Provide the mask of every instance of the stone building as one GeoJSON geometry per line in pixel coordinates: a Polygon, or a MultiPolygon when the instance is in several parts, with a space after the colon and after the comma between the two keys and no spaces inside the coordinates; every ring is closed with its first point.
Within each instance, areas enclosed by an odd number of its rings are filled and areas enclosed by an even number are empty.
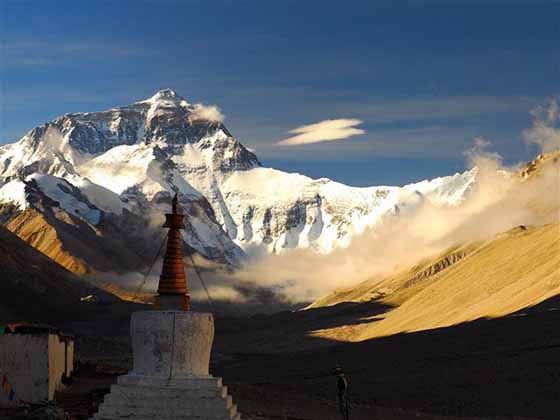
{"type": "Polygon", "coordinates": [[[0,407],[11,407],[16,406],[23,402],[45,402],[53,399],[56,391],[61,387],[64,378],[69,378],[73,370],[74,342],[73,337],[62,334],[60,330],[50,326],[20,323],[0,326],[0,407]]]}

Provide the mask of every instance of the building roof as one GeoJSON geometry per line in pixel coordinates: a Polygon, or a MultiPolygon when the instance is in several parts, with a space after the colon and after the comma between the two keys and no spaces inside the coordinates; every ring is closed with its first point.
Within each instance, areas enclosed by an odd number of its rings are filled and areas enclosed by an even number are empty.
{"type": "Polygon", "coordinates": [[[61,340],[72,340],[75,338],[69,334],[65,334],[58,328],[47,324],[29,323],[23,321],[19,322],[7,324],[0,324],[0,335],[11,334],[31,334],[36,335],[51,334],[58,335],[61,340]]]}

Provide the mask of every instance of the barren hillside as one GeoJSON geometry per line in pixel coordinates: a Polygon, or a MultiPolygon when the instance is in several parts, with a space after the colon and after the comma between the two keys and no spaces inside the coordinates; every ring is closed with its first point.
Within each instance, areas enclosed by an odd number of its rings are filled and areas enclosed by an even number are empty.
{"type": "Polygon", "coordinates": [[[81,302],[80,298],[93,294],[102,299],[112,301],[118,300],[88,284],[26,243],[6,229],[0,226],[0,315],[3,322],[19,320],[50,322],[79,319],[93,308],[92,304],[81,302]]]}
{"type": "Polygon", "coordinates": [[[371,280],[351,289],[335,292],[314,303],[312,307],[329,306],[345,301],[363,302],[374,301],[393,309],[382,314],[363,319],[363,323],[313,331],[314,336],[336,340],[357,341],[409,331],[417,331],[453,325],[485,317],[501,317],[535,305],[560,293],[560,225],[555,223],[540,227],[519,227],[485,242],[473,243],[451,250],[410,270],[382,280],[371,280]]]}

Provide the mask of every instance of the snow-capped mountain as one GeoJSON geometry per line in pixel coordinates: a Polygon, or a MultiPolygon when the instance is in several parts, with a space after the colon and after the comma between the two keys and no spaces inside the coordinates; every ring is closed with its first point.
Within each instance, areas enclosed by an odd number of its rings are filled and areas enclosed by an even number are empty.
{"type": "Polygon", "coordinates": [[[384,215],[400,213],[427,200],[436,205],[455,205],[461,202],[475,181],[476,170],[401,187],[380,187],[360,188],[350,187],[324,178],[315,180],[299,174],[292,174],[261,166],[257,157],[242,145],[212,113],[200,112],[203,106],[189,103],[170,89],[158,92],[149,99],[100,112],[67,114],[29,131],[19,142],[0,147],[0,203],[9,204],[20,212],[34,206],[33,195],[39,191],[51,200],[52,204],[102,232],[103,221],[108,219],[126,224],[126,215],[133,214],[147,221],[151,228],[157,227],[171,195],[178,191],[187,214],[187,239],[190,246],[206,257],[236,265],[243,257],[242,249],[259,248],[271,252],[280,252],[283,248],[308,247],[324,253],[349,244],[353,236],[381,221],[384,215]]]}

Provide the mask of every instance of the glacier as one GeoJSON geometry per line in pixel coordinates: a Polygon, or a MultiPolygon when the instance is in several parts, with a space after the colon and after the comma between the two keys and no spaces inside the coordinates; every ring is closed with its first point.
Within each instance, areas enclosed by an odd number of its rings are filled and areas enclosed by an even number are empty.
{"type": "Polygon", "coordinates": [[[238,264],[247,252],[279,253],[282,249],[304,247],[323,254],[349,245],[353,237],[382,222],[385,216],[401,214],[428,202],[436,206],[459,206],[476,182],[477,169],[403,186],[352,187],[325,178],[313,179],[301,174],[285,172],[263,166],[255,154],[242,145],[220,121],[200,118],[199,105],[190,103],[171,89],[164,89],[145,100],[103,111],[66,114],[31,130],[17,142],[0,147],[0,203],[12,203],[22,210],[34,203],[29,191],[38,189],[61,208],[95,226],[111,215],[135,214],[149,221],[155,228],[171,194],[177,192],[187,215],[187,240],[192,248],[206,258],[238,264]]]}

